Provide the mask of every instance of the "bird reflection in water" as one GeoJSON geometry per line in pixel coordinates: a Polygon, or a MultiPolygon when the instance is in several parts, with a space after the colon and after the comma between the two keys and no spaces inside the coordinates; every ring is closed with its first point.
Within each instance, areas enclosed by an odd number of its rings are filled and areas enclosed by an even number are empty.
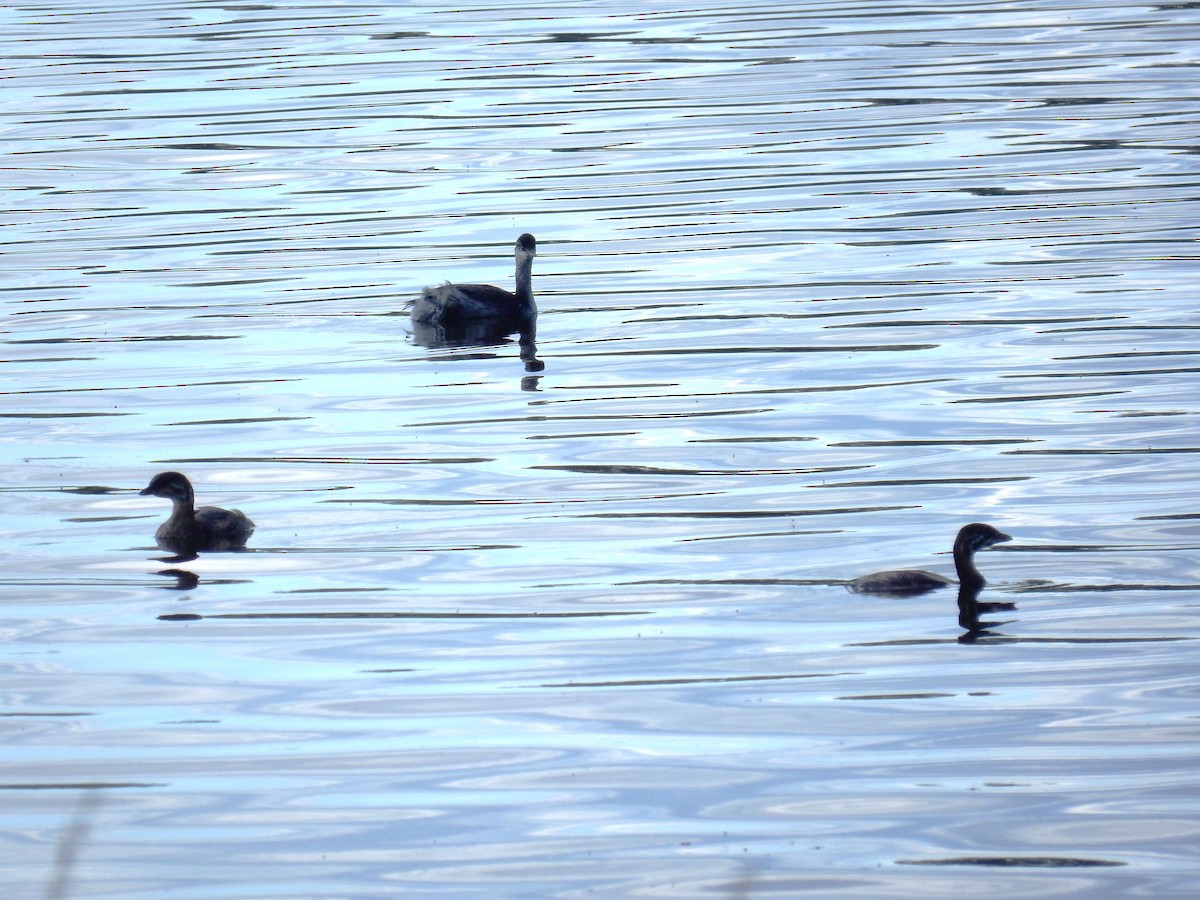
{"type": "MultiPolygon", "coordinates": [[[[163,589],[182,592],[192,590],[198,587],[200,579],[197,573],[185,569],[171,568],[153,573],[166,578],[175,578],[175,584],[163,585],[163,589]]],[[[192,556],[176,560],[182,562],[197,558],[194,554],[192,556]]]]}
{"type": "Polygon", "coordinates": [[[1011,602],[978,601],[978,597],[983,585],[959,585],[958,598],[958,625],[965,630],[958,638],[958,643],[972,643],[995,634],[990,630],[1008,623],[1006,621],[983,621],[979,616],[1016,610],[1016,604],[1011,602]]]}
{"type": "MultiPolygon", "coordinates": [[[[519,356],[527,373],[538,373],[544,371],[545,363],[537,357],[536,337],[537,320],[535,315],[528,319],[489,319],[452,323],[429,323],[413,322],[413,336],[416,344],[429,349],[478,348],[493,347],[510,343],[512,334],[518,335],[519,356]]],[[[536,378],[525,378],[530,381],[536,385],[536,378]]]]}

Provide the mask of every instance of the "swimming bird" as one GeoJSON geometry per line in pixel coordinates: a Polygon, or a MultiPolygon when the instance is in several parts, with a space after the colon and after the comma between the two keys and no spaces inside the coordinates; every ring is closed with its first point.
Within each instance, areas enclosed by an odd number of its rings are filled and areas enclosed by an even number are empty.
{"type": "Polygon", "coordinates": [[[242,549],[255,529],[254,523],[240,511],[206,506],[195,510],[193,488],[188,479],[181,473],[170,471],[157,474],[140,494],[170,499],[173,504],[172,514],[156,531],[155,537],[159,548],[183,554],[205,551],[221,551],[242,549]]]}
{"type": "Polygon", "coordinates": [[[515,262],[515,293],[491,285],[446,283],[437,287],[426,287],[412,305],[412,321],[418,325],[450,325],[487,320],[510,323],[515,331],[520,323],[532,320],[537,314],[531,283],[532,260],[536,255],[536,240],[532,234],[524,233],[517,239],[514,250],[515,262]]]}
{"type": "MultiPolygon", "coordinates": [[[[912,596],[937,589],[955,582],[941,575],[923,570],[889,570],[859,577],[846,584],[852,592],[896,596],[912,596]]],[[[1010,541],[1011,537],[986,524],[973,523],[961,527],[954,544],[953,553],[955,567],[961,589],[977,593],[986,582],[974,564],[974,554],[995,544],[1010,541]]]]}

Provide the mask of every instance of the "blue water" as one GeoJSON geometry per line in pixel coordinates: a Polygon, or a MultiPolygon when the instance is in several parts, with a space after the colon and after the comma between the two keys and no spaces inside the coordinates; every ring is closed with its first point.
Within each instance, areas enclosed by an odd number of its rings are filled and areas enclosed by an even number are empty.
{"type": "Polygon", "coordinates": [[[0,648],[0,876],[16,897],[443,897],[1194,896],[1200,889],[1195,647],[1198,596],[1196,149],[1200,15],[1185,3],[726,4],[700,8],[567,2],[536,16],[512,4],[135,3],[109,8],[78,1],[0,10],[0,130],[5,144],[0,392],[0,648]],[[513,240],[535,233],[539,373],[526,372],[516,341],[433,348],[416,341],[403,305],[425,286],[449,279],[511,285],[513,240]],[[879,568],[914,566],[952,574],[952,537],[968,521],[989,521],[1015,538],[979,555],[988,601],[1010,603],[981,634],[964,633],[952,592],[902,600],[850,595],[841,582],[879,568]],[[153,543],[167,503],[136,492],[167,468],[188,473],[202,502],[244,509],[259,525],[247,551],[172,562],[153,543]]]}

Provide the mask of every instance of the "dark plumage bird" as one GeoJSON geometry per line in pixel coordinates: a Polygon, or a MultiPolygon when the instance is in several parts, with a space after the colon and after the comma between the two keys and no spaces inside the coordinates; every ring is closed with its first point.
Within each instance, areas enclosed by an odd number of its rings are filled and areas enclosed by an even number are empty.
{"type": "Polygon", "coordinates": [[[533,235],[525,233],[518,238],[515,247],[515,293],[491,285],[446,283],[437,287],[426,287],[412,306],[412,321],[419,325],[445,325],[450,326],[489,320],[511,323],[514,331],[523,322],[527,322],[536,317],[537,311],[533,296],[531,279],[532,261],[536,254],[536,241],[533,235]]]}
{"type": "MultiPolygon", "coordinates": [[[[923,570],[890,570],[863,576],[848,582],[847,586],[852,592],[896,596],[912,596],[937,589],[955,582],[941,575],[923,570]]],[[[974,554],[995,544],[1010,541],[1011,537],[986,524],[973,522],[961,528],[954,543],[953,556],[959,583],[963,589],[977,593],[986,582],[974,564],[974,554]]]]}
{"type": "Polygon", "coordinates": [[[181,554],[209,551],[241,550],[255,529],[254,523],[240,511],[206,506],[195,510],[193,488],[188,479],[180,473],[171,471],[157,474],[140,494],[170,499],[173,504],[172,514],[156,531],[155,537],[159,548],[181,554]]]}

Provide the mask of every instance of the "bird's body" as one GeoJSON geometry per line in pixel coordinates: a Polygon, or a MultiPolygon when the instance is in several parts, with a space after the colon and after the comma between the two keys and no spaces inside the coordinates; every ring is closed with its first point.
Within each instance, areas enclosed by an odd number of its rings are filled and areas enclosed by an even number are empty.
{"type": "Polygon", "coordinates": [[[528,233],[519,236],[514,249],[516,268],[514,293],[488,284],[459,284],[448,282],[436,287],[427,287],[412,305],[412,321],[417,325],[454,326],[483,321],[512,324],[513,330],[535,318],[537,313],[532,290],[532,261],[536,254],[536,239],[528,233]]]}
{"type": "Polygon", "coordinates": [[[849,588],[856,593],[873,593],[903,595],[911,595],[931,591],[955,583],[953,579],[925,570],[892,570],[859,577],[850,582],[849,588]]]}
{"type": "MultiPolygon", "coordinates": [[[[847,583],[847,588],[856,593],[901,596],[910,596],[928,592],[955,583],[951,578],[923,570],[890,570],[859,577],[847,583]]],[[[961,528],[956,538],[953,552],[958,582],[965,589],[976,592],[984,586],[985,580],[973,563],[974,553],[998,543],[1009,541],[1011,537],[986,524],[972,523],[961,528]]]]}
{"type": "Polygon", "coordinates": [[[169,499],[174,503],[171,516],[159,526],[155,535],[159,548],[182,554],[188,553],[242,549],[255,529],[254,523],[240,511],[207,506],[195,509],[193,488],[186,477],[177,472],[164,472],[155,476],[141,494],[169,499]]]}

